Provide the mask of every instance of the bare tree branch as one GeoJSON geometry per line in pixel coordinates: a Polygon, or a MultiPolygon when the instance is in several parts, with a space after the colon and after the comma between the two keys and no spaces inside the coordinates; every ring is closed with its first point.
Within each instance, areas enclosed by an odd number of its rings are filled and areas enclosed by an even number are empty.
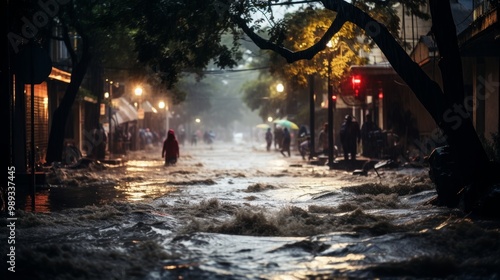
{"type": "Polygon", "coordinates": [[[238,25],[250,38],[257,46],[261,49],[271,50],[279,54],[286,59],[288,63],[292,63],[299,60],[306,59],[311,59],[318,53],[325,49],[328,42],[342,27],[346,20],[343,16],[337,15],[331,25],[325,33],[318,42],[306,49],[297,51],[292,51],[288,49],[273,43],[263,38],[254,32],[241,17],[237,16],[233,16],[233,19],[238,25]]]}

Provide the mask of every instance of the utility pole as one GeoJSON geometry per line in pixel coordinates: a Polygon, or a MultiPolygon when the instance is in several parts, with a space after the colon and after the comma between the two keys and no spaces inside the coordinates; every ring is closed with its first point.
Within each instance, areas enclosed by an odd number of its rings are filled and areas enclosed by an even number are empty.
{"type": "Polygon", "coordinates": [[[310,111],[310,148],[309,159],[310,159],[315,156],[315,113],[314,82],[314,76],[312,73],[309,77],[310,93],[309,99],[310,111]]]}
{"type": "Polygon", "coordinates": [[[333,169],[334,153],[334,140],[333,142],[334,136],[334,129],[333,102],[333,88],[331,80],[331,63],[332,57],[331,53],[329,58],[328,65],[328,160],[329,170],[333,169]]]}
{"type": "Polygon", "coordinates": [[[112,122],[112,118],[113,110],[112,105],[113,93],[113,81],[111,81],[107,80],[109,89],[109,115],[108,113],[109,121],[108,119],[109,124],[108,131],[109,129],[108,138],[108,146],[110,158],[112,158],[113,150],[112,148],[113,144],[112,122]]]}

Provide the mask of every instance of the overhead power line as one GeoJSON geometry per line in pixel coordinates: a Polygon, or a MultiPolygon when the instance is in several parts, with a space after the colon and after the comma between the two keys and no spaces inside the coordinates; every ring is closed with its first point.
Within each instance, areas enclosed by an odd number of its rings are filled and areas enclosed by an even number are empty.
{"type": "Polygon", "coordinates": [[[304,0],[294,1],[290,0],[282,3],[278,3],[280,2],[278,1],[274,0],[276,1],[269,1],[269,7],[270,6],[282,6],[289,5],[304,4],[317,2],[321,2],[322,1],[316,0],[304,0]],[[276,2],[274,3],[270,3],[271,2],[276,2]]]}
{"type": "Polygon", "coordinates": [[[222,69],[212,70],[205,70],[204,69],[203,74],[221,74],[234,73],[250,71],[255,71],[259,70],[268,69],[269,67],[270,66],[267,66],[263,67],[250,68],[242,69],[230,69],[226,70],[222,69]]]}

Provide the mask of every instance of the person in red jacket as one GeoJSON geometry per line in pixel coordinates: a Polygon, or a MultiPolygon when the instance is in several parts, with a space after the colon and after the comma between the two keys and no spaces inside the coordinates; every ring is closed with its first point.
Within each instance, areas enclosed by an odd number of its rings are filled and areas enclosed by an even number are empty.
{"type": "Polygon", "coordinates": [[[165,158],[165,165],[171,165],[176,163],[179,157],[179,146],[178,141],[176,138],[174,130],[170,129],[167,134],[167,138],[165,140],[163,144],[162,154],[162,158],[165,158]]]}

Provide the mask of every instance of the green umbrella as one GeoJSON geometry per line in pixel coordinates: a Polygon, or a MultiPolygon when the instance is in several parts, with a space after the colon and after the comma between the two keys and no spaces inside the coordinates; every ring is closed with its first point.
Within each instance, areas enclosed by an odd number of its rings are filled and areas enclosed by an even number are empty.
{"type": "Polygon", "coordinates": [[[289,129],[294,129],[298,130],[299,129],[298,125],[288,120],[284,119],[280,120],[276,120],[273,122],[283,127],[285,127],[289,129]]]}

